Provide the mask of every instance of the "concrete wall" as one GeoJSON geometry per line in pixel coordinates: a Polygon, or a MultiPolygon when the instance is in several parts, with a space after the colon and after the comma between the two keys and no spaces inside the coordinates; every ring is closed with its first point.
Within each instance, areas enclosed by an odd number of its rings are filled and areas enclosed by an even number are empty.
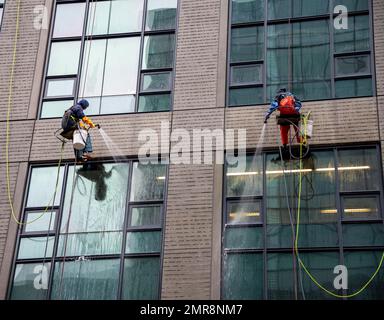
{"type": "MultiPolygon", "coordinates": [[[[209,129],[247,129],[248,148],[255,147],[259,138],[261,121],[267,105],[239,108],[225,108],[227,31],[228,0],[180,0],[180,9],[175,76],[174,112],[94,117],[105,129],[125,155],[135,156],[140,146],[138,135],[141,129],[155,129],[160,133],[161,121],[170,121],[172,130],[185,128],[191,134],[194,128],[209,129]]],[[[223,166],[219,164],[185,165],[171,164],[169,170],[168,192],[165,233],[162,291],[162,299],[216,299],[220,298],[222,176],[223,166]]],[[[29,162],[53,161],[58,159],[59,143],[53,136],[53,131],[59,127],[60,120],[36,120],[47,39],[47,31],[33,29],[33,10],[36,5],[45,4],[45,0],[22,0],[21,15],[21,32],[18,45],[12,113],[10,128],[10,186],[16,215],[20,215],[23,194],[29,162]]],[[[382,0],[372,0],[374,8],[376,67],[378,98],[347,99],[305,103],[304,110],[311,110],[316,121],[313,144],[318,145],[381,141],[384,127],[379,125],[378,116],[382,117],[384,98],[384,8],[382,0]]],[[[7,1],[0,39],[0,105],[0,299],[5,297],[17,226],[10,218],[11,212],[7,195],[5,155],[5,137],[7,100],[16,10],[15,1],[7,1]]],[[[263,147],[270,147],[276,144],[276,129],[271,120],[263,147]]],[[[100,138],[95,134],[95,156],[108,157],[108,152],[100,138]]],[[[64,159],[73,159],[71,147],[66,146],[64,159]]],[[[46,4],[50,11],[52,0],[47,0],[46,4]]]]}

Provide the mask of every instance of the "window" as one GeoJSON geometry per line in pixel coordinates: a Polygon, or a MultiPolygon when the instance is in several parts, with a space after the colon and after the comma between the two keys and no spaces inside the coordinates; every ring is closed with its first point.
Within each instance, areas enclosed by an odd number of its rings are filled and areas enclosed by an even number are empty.
{"type": "Polygon", "coordinates": [[[173,74],[175,50],[175,34],[177,14],[177,0],[160,1],[156,0],[112,0],[95,2],[88,0],[68,2],[57,1],[53,22],[51,41],[48,55],[46,76],[42,96],[41,118],[61,117],[64,111],[80,98],[89,100],[90,106],[86,113],[92,115],[105,114],[114,114],[138,112],[170,111],[172,102],[173,74]]]}
{"type": "Polygon", "coordinates": [[[159,299],[160,268],[160,260],[162,249],[162,235],[164,208],[164,196],[166,173],[167,169],[165,165],[142,165],[137,162],[105,163],[94,163],[75,167],[69,164],[57,168],[53,166],[32,166],[30,175],[24,212],[24,224],[19,236],[10,290],[10,299],[108,299],[159,299]],[[58,186],[55,194],[56,177],[59,172],[58,186]],[[42,192],[41,185],[48,191],[42,192]]]}
{"type": "MultiPolygon", "coordinates": [[[[292,254],[293,238],[292,228],[296,230],[297,205],[300,164],[298,160],[291,160],[282,167],[281,161],[277,159],[279,153],[268,152],[260,154],[239,155],[237,162],[234,158],[228,158],[225,170],[225,185],[223,243],[222,298],[229,299],[295,299],[295,292],[298,292],[298,298],[303,299],[300,287],[299,269],[295,258],[292,254]]],[[[302,161],[302,181],[299,234],[298,244],[301,258],[308,269],[323,286],[339,295],[347,292],[335,292],[333,288],[333,270],[336,265],[344,264],[349,268],[357,268],[353,288],[351,285],[349,293],[354,292],[370,277],[378,265],[384,243],[384,228],[381,208],[383,201],[382,180],[377,178],[382,176],[380,165],[380,150],[374,146],[357,148],[341,148],[312,150],[311,155],[302,161]],[[373,258],[364,264],[353,258],[348,259],[347,255],[357,257],[362,254],[373,258]]],[[[302,269],[302,275],[305,299],[333,299],[315,285],[302,269]]],[[[366,288],[368,294],[356,297],[361,299],[370,298],[379,299],[382,295],[377,286],[382,276],[381,272],[373,286],[366,288]]]]}
{"type": "Polygon", "coordinates": [[[3,15],[4,7],[5,0],[0,0],[0,27],[1,29],[3,15]]]}
{"type": "Polygon", "coordinates": [[[230,39],[228,65],[228,83],[227,106],[257,105],[269,103],[279,88],[286,87],[303,100],[312,100],[368,96],[373,96],[370,15],[371,11],[368,0],[355,1],[317,0],[312,1],[296,0],[230,0],[230,39]],[[335,29],[333,8],[340,4],[348,7],[348,29],[335,29]]]}

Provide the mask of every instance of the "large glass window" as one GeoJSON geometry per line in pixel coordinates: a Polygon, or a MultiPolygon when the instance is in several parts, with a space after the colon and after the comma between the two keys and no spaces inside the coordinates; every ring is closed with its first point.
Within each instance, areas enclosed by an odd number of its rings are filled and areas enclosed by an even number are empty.
{"type": "Polygon", "coordinates": [[[46,82],[42,90],[42,104],[40,118],[61,117],[64,111],[80,98],[89,99],[90,105],[87,114],[92,115],[140,112],[169,111],[172,105],[173,74],[175,50],[175,34],[177,14],[177,0],[118,0],[98,1],[85,0],[69,2],[56,1],[51,40],[47,61],[46,82]]]}
{"type": "Polygon", "coordinates": [[[269,103],[275,96],[277,89],[284,87],[292,91],[302,100],[312,100],[368,96],[373,95],[371,60],[370,8],[368,0],[355,1],[317,0],[310,1],[300,0],[230,0],[231,21],[230,28],[230,44],[228,62],[228,83],[227,106],[255,105],[269,103]],[[334,28],[334,18],[338,17],[333,12],[333,7],[341,4],[348,7],[348,29],[334,28]]]}
{"type": "MultiPolygon", "coordinates": [[[[301,187],[299,237],[298,242],[300,257],[310,272],[324,287],[337,294],[347,294],[333,288],[334,267],[340,264],[353,268],[353,280],[349,287],[349,293],[357,291],[371,276],[379,264],[384,243],[384,226],[381,208],[383,199],[379,149],[375,146],[362,148],[339,148],[328,150],[314,150],[300,163],[297,159],[282,163],[278,157],[278,153],[268,152],[260,154],[239,155],[238,161],[229,157],[225,172],[225,198],[224,205],[222,298],[231,299],[313,299],[329,299],[333,298],[318,288],[299,265],[296,256],[292,254],[296,231],[300,170],[302,175],[301,187]],[[361,254],[373,258],[364,264],[356,258],[361,254]]],[[[380,276],[361,298],[372,298],[379,299],[382,295],[377,293],[380,276]]]]}
{"type": "Polygon", "coordinates": [[[103,163],[94,162],[75,167],[68,164],[57,168],[53,166],[32,166],[30,175],[24,212],[24,224],[20,231],[10,291],[10,298],[17,299],[159,299],[160,264],[164,207],[164,195],[167,166],[154,164],[142,165],[137,162],[103,163]]]}

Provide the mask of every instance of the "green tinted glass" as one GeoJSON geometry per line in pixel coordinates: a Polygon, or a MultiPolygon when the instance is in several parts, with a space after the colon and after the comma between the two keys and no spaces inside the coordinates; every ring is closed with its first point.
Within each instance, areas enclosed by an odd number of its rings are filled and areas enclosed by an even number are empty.
{"type": "Polygon", "coordinates": [[[227,154],[227,170],[226,174],[227,184],[227,196],[235,196],[258,195],[262,195],[262,171],[263,163],[262,156],[258,155],[241,155],[237,158],[232,157],[227,154]]]}
{"type": "Polygon", "coordinates": [[[61,261],[56,263],[53,281],[52,294],[52,299],[57,300],[113,300],[117,299],[117,294],[120,265],[120,259],[104,259],[102,260],[68,261],[66,261],[64,265],[61,261]]]}
{"type": "Polygon", "coordinates": [[[159,288],[160,268],[160,259],[157,257],[147,257],[145,258],[131,258],[125,259],[124,268],[123,293],[123,299],[130,300],[153,300],[158,299],[159,294],[158,292],[159,288]]]}
{"type": "Polygon", "coordinates": [[[129,232],[127,235],[126,253],[134,254],[135,253],[159,253],[161,250],[161,231],[147,231],[145,232],[129,232]]]}
{"type": "Polygon", "coordinates": [[[244,28],[238,28],[232,29],[231,46],[231,62],[254,61],[263,59],[264,43],[264,27],[246,27],[244,28]]]}
{"type": "Polygon", "coordinates": [[[264,233],[263,232],[263,228],[259,227],[253,227],[239,228],[226,228],[225,235],[225,248],[235,249],[256,248],[262,248],[264,242],[263,237],[264,233]]]}
{"type": "MultiPolygon", "coordinates": [[[[344,263],[348,270],[348,294],[354,293],[361,289],[372,277],[380,263],[382,256],[382,251],[358,251],[356,252],[344,252],[344,263]]],[[[358,295],[351,299],[362,300],[384,300],[384,293],[381,285],[384,283],[384,269],[381,268],[368,287],[358,295]]]]}
{"type": "Polygon", "coordinates": [[[263,20],[264,16],[264,0],[232,0],[232,23],[243,23],[259,21],[263,20]]]}
{"type": "Polygon", "coordinates": [[[12,286],[11,297],[12,300],[41,300],[46,299],[48,288],[48,284],[50,268],[50,263],[33,263],[31,264],[17,264],[16,267],[14,279],[12,286]]]}
{"type": "Polygon", "coordinates": [[[255,253],[245,253],[243,254],[225,254],[224,260],[223,299],[230,300],[259,300],[263,299],[263,255],[255,253]]]}

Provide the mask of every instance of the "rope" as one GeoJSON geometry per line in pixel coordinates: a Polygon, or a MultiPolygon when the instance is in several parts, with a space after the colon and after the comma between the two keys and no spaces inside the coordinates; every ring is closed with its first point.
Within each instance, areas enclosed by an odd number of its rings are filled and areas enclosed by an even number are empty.
{"type": "MultiPolygon", "coordinates": [[[[298,244],[299,235],[300,217],[301,199],[302,187],[302,170],[303,166],[302,164],[302,160],[300,157],[299,176],[299,188],[298,201],[297,216],[296,235],[295,246],[295,250],[299,263],[309,277],[315,285],[328,294],[334,297],[339,298],[351,298],[356,296],[363,292],[369,285],[374,279],[377,275],[383,263],[384,259],[384,251],[381,258],[381,259],[377,268],[373,274],[367,282],[358,290],[352,294],[344,295],[335,294],[335,293],[329,290],[319,283],[315,277],[309,271],[304,263],[301,259],[299,255],[298,244]]],[[[304,121],[304,134],[306,134],[307,124],[308,117],[306,116],[303,121],[304,121]]],[[[302,143],[300,143],[300,155],[302,155],[302,143]]]]}
{"type": "Polygon", "coordinates": [[[13,204],[10,183],[10,169],[9,154],[10,132],[10,118],[12,106],[13,94],[13,87],[14,83],[16,62],[18,41],[20,29],[20,22],[21,0],[17,1],[16,23],[16,27],[14,39],[10,78],[8,92],[7,116],[6,121],[6,142],[5,146],[6,162],[6,173],[7,195],[11,211],[11,216],[13,219],[19,226],[31,224],[35,222],[44,216],[48,210],[52,200],[52,210],[53,208],[58,187],[60,168],[64,152],[64,142],[62,145],[60,155],[60,159],[58,165],[58,170],[54,193],[53,197],[49,202],[49,203],[44,210],[43,213],[33,220],[28,222],[21,222],[16,216],[13,204]]]}

